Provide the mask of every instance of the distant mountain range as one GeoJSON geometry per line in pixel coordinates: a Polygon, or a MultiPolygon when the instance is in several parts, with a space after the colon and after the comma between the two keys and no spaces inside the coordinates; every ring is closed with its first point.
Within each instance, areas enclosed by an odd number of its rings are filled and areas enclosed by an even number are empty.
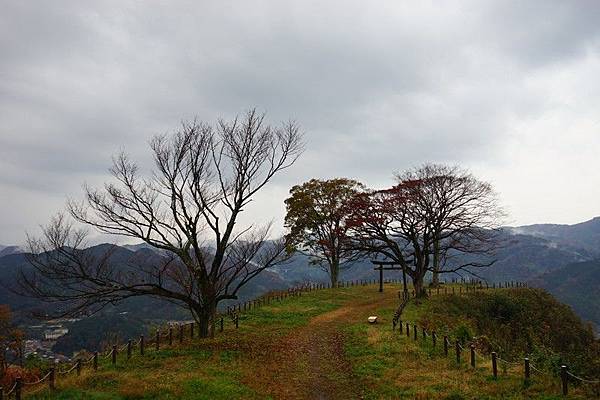
{"type": "MultiPolygon", "coordinates": [[[[497,261],[492,267],[475,271],[478,275],[490,282],[497,282],[509,280],[522,281],[547,289],[560,300],[572,306],[579,315],[600,327],[600,217],[574,225],[562,225],[544,224],[503,228],[502,233],[503,246],[496,255],[497,261]]],[[[317,267],[309,265],[307,257],[297,253],[288,263],[265,271],[241,291],[240,300],[250,299],[272,290],[281,290],[306,282],[328,282],[327,274],[317,267]]],[[[187,318],[185,311],[169,303],[149,298],[135,298],[110,308],[94,318],[100,321],[109,320],[115,322],[112,326],[116,333],[124,335],[132,330],[126,322],[128,318],[119,317],[126,313],[149,324],[169,320],[187,318]]],[[[13,284],[16,272],[21,268],[31,268],[22,249],[17,246],[0,246],[0,286],[9,287],[13,284]]],[[[30,311],[34,309],[43,310],[50,306],[35,299],[22,298],[8,290],[0,290],[0,304],[9,304],[16,312],[19,322],[28,323],[30,311]]],[[[146,244],[118,246],[112,257],[114,262],[125,265],[151,259],[156,251],[146,244]]],[[[94,340],[84,339],[91,323],[81,322],[65,337],[60,340],[60,350],[66,353],[77,350],[84,344],[88,347],[99,344],[102,338],[94,340]]],[[[376,279],[377,275],[369,260],[362,260],[342,271],[341,280],[376,279]]],[[[92,247],[93,251],[104,252],[110,245],[105,244],[92,247]]],[[[399,272],[387,271],[386,278],[400,278],[399,272]]]]}
{"type": "Polygon", "coordinates": [[[560,244],[586,250],[596,255],[600,255],[600,216],[587,221],[571,225],[549,224],[539,224],[509,228],[513,233],[518,233],[543,238],[553,243],[560,244]]]}
{"type": "Polygon", "coordinates": [[[21,247],[17,246],[6,246],[0,245],[0,257],[1,257],[13,254],[23,253],[24,251],[21,247]]]}

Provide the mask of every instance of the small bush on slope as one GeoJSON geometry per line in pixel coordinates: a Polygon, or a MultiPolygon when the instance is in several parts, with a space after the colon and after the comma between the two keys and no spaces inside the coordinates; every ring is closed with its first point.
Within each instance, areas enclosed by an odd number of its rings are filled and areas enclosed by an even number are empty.
{"type": "Polygon", "coordinates": [[[459,296],[435,296],[426,303],[427,310],[421,313],[421,324],[439,332],[446,332],[455,337],[462,337],[467,330],[478,336],[477,344],[480,350],[497,351],[501,357],[511,359],[522,358],[526,353],[538,365],[557,371],[560,364],[565,363],[574,372],[591,377],[600,377],[600,342],[594,336],[592,328],[575,315],[570,307],[560,303],[545,291],[536,289],[520,289],[518,290],[485,291],[459,296]]]}

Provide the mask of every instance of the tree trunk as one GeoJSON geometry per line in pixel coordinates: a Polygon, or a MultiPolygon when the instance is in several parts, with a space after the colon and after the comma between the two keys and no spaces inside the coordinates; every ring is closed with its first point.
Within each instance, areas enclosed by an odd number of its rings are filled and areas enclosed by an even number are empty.
{"type": "Polygon", "coordinates": [[[415,296],[418,298],[425,297],[426,293],[424,286],[424,278],[422,275],[418,275],[417,277],[413,279],[413,283],[415,291],[415,296]]]}
{"type": "Polygon", "coordinates": [[[432,285],[434,287],[438,287],[439,285],[439,279],[440,257],[440,252],[439,241],[435,239],[434,243],[433,262],[432,285]]]}
{"type": "Polygon", "coordinates": [[[211,331],[210,331],[213,321],[216,316],[216,302],[209,302],[206,306],[199,308],[196,312],[198,320],[199,330],[199,337],[204,338],[210,337],[211,331]]]}
{"type": "Polygon", "coordinates": [[[332,288],[337,287],[338,280],[339,276],[339,262],[335,260],[330,264],[330,272],[331,286],[332,288]]]}

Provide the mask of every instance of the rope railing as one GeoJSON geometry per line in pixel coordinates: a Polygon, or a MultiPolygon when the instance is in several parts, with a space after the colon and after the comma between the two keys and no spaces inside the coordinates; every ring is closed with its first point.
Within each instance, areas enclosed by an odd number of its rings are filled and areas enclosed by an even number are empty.
{"type": "Polygon", "coordinates": [[[552,376],[551,374],[545,371],[539,369],[532,363],[529,364],[531,369],[540,374],[548,377],[552,376]]]}
{"type": "Polygon", "coordinates": [[[111,350],[101,357],[104,359],[107,359],[113,355],[113,351],[115,351],[111,349],[111,350]]]}
{"type": "Polygon", "coordinates": [[[10,397],[16,390],[19,384],[17,383],[19,382],[15,382],[12,387],[11,389],[6,392],[7,397],[10,398],[10,397]]]}
{"type": "Polygon", "coordinates": [[[71,372],[77,368],[77,364],[74,364],[71,368],[65,371],[59,371],[57,372],[61,375],[66,375],[71,372]]]}
{"type": "MultiPolygon", "coordinates": [[[[131,351],[134,347],[139,348],[139,353],[143,356],[145,351],[152,350],[159,351],[159,345],[172,345],[176,343],[182,343],[186,337],[194,338],[194,326],[197,322],[186,322],[171,326],[165,331],[157,330],[155,335],[142,336],[136,341],[130,341],[122,345],[113,345],[111,349],[100,354],[96,353],[86,360],[77,360],[66,372],[53,369],[43,377],[34,382],[25,383],[20,381],[15,383],[11,389],[4,393],[9,396],[17,390],[21,390],[22,386],[33,386],[49,380],[51,389],[54,387],[55,373],[64,376],[75,370],[80,374],[82,366],[93,363],[93,370],[98,370],[98,358],[105,359],[111,358],[111,364],[116,364],[118,356],[126,350],[127,360],[133,355],[131,351]],[[168,342],[161,343],[160,338],[168,338],[168,342]]],[[[238,328],[242,312],[247,311],[292,297],[302,296],[302,293],[333,288],[331,284],[317,283],[310,283],[283,291],[271,293],[253,300],[227,307],[226,312],[218,314],[209,326],[211,336],[218,330],[223,333],[224,317],[230,317],[232,323],[238,328]]],[[[487,284],[468,282],[462,279],[460,283],[467,284],[464,291],[461,285],[458,290],[452,287],[452,293],[445,287],[442,293],[440,290],[424,289],[429,295],[449,294],[464,294],[479,290],[525,286],[513,282],[491,286],[487,284]]],[[[342,282],[333,287],[344,288],[356,286],[363,286],[378,285],[378,280],[355,280],[342,282]]],[[[417,325],[413,324],[413,334],[416,341],[418,337],[417,325]]],[[[423,328],[422,338],[432,337],[427,330],[423,328]]],[[[384,283],[400,283],[399,279],[386,279],[384,283]]],[[[408,292],[409,297],[415,297],[416,291],[412,290],[408,292]]],[[[448,346],[453,342],[448,337],[448,346]]],[[[457,279],[451,283],[459,283],[457,279]]],[[[402,332],[402,322],[399,328],[402,332]]],[[[460,349],[464,349],[459,343],[460,349]]]]}
{"type": "Polygon", "coordinates": [[[501,362],[509,366],[515,366],[519,365],[519,363],[511,361],[506,360],[499,357],[496,358],[496,359],[501,362]]]}
{"type": "Polygon", "coordinates": [[[51,376],[52,372],[53,371],[49,371],[45,376],[33,382],[23,382],[23,385],[27,386],[31,386],[39,384],[45,381],[51,376]]]}
{"type": "Polygon", "coordinates": [[[93,362],[93,361],[95,357],[93,354],[89,359],[82,361],[83,364],[88,364],[92,362],[93,362]]]}
{"type": "Polygon", "coordinates": [[[583,378],[580,377],[573,374],[569,371],[567,371],[567,374],[571,377],[579,381],[584,383],[595,384],[600,384],[600,380],[591,380],[583,378]]]}
{"type": "MultiPolygon", "coordinates": [[[[514,368],[519,366],[523,366],[523,370],[524,378],[526,382],[530,380],[532,370],[539,374],[549,378],[555,377],[555,374],[541,370],[531,363],[528,357],[523,358],[523,362],[511,361],[499,357],[496,352],[492,352],[491,360],[484,354],[476,350],[473,343],[469,346],[470,354],[470,362],[472,367],[476,368],[476,358],[487,362],[491,361],[493,374],[496,379],[498,373],[497,366],[498,361],[507,367],[514,368]]],[[[563,395],[567,395],[569,378],[581,383],[593,385],[598,385],[597,389],[600,390],[600,380],[585,378],[576,375],[569,371],[567,366],[562,365],[560,369],[560,376],[563,395]]],[[[466,350],[458,339],[443,335],[443,341],[444,355],[449,356],[449,346],[454,346],[456,353],[456,362],[461,364],[461,353],[466,350]]],[[[399,319],[399,331],[402,335],[404,332],[402,323],[406,325],[406,337],[411,338],[410,330],[412,329],[414,340],[417,341],[417,335],[418,325],[409,321],[399,319]]],[[[425,327],[421,327],[422,331],[422,339],[426,341],[428,337],[433,338],[433,344],[435,349],[437,336],[434,330],[430,335],[425,327]]],[[[393,325],[394,331],[397,325],[393,325]]]]}

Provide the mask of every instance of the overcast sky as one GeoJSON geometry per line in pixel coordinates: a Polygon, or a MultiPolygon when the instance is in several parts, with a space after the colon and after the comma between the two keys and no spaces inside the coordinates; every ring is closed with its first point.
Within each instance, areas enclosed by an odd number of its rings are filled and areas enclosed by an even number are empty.
{"type": "Polygon", "coordinates": [[[600,1],[444,1],[444,7],[424,1],[405,2],[325,1],[156,2],[0,1],[0,244],[22,243],[24,236],[63,207],[66,197],[80,197],[82,183],[98,184],[107,179],[112,154],[123,148],[144,164],[148,162],[147,142],[152,135],[173,130],[181,120],[197,117],[210,122],[238,114],[251,106],[267,112],[272,123],[295,118],[306,133],[306,152],[296,164],[262,193],[250,210],[252,218],[281,224],[284,212],[283,202],[291,185],[313,178],[344,176],[359,179],[373,188],[391,185],[393,172],[426,162],[457,163],[471,169],[477,176],[494,184],[513,225],[543,222],[576,223],[600,214],[600,1]]]}

